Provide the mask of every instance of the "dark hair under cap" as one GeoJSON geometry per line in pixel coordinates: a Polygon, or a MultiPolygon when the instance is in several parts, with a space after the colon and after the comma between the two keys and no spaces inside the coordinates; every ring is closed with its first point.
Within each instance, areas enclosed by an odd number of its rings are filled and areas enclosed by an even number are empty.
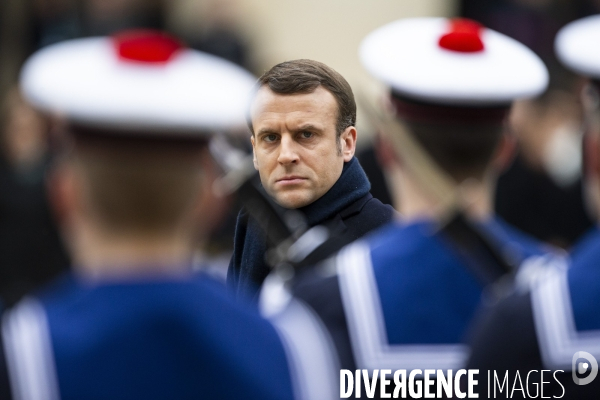
{"type": "Polygon", "coordinates": [[[410,99],[395,92],[391,92],[391,98],[392,104],[398,116],[404,120],[412,122],[424,122],[444,124],[502,124],[506,118],[511,107],[511,103],[492,106],[474,106],[448,105],[436,104],[410,99]]]}
{"type": "Polygon", "coordinates": [[[490,163],[504,130],[504,122],[510,109],[510,105],[505,105],[490,107],[456,106],[441,105],[421,102],[406,98],[398,94],[392,93],[391,99],[397,113],[398,118],[404,122],[410,133],[437,164],[441,168],[458,182],[462,181],[467,178],[480,178],[490,163]]]}

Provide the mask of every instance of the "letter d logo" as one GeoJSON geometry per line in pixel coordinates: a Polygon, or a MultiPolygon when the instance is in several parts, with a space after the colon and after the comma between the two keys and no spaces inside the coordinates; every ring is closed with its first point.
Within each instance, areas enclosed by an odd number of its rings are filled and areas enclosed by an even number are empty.
{"type": "Polygon", "coordinates": [[[575,384],[580,385],[586,385],[592,382],[596,377],[598,373],[598,365],[597,361],[594,356],[587,352],[579,351],[574,354],[572,360],[572,376],[575,384]],[[579,378],[578,374],[582,375],[588,371],[591,366],[591,371],[589,375],[585,378],[579,378]],[[584,359],[588,362],[578,362],[579,359],[584,359]]]}

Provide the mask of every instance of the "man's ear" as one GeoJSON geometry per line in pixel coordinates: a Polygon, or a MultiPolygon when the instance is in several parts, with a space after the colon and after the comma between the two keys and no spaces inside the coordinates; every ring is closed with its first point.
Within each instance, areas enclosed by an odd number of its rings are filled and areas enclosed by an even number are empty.
{"type": "Polygon", "coordinates": [[[200,245],[204,245],[212,232],[224,218],[224,217],[231,205],[232,195],[221,196],[216,194],[213,190],[214,184],[219,175],[217,163],[207,150],[208,149],[204,149],[200,157],[202,167],[202,171],[198,183],[199,187],[190,221],[194,222],[194,230],[200,245]]]}
{"type": "Polygon", "coordinates": [[[77,209],[81,207],[80,200],[80,192],[77,187],[78,183],[72,166],[69,162],[63,161],[53,167],[47,177],[46,183],[49,202],[54,216],[59,226],[65,228],[73,218],[77,209]]]}
{"type": "Polygon", "coordinates": [[[583,136],[584,167],[585,175],[595,180],[600,176],[600,141],[597,136],[587,134],[583,136]]]}
{"type": "Polygon", "coordinates": [[[394,151],[394,146],[391,142],[385,135],[381,133],[377,133],[374,139],[374,146],[377,159],[380,165],[384,170],[393,166],[401,164],[401,159],[399,155],[394,151]]]}
{"type": "Polygon", "coordinates": [[[585,134],[583,137],[583,159],[584,167],[583,176],[585,184],[584,185],[584,197],[586,209],[591,217],[597,220],[600,218],[600,141],[597,136],[590,134],[585,134]]]}
{"type": "Polygon", "coordinates": [[[507,132],[502,134],[492,159],[492,165],[495,171],[502,172],[509,168],[516,154],[517,146],[517,141],[516,137],[512,134],[507,132]]]}
{"type": "Polygon", "coordinates": [[[251,141],[253,152],[253,160],[254,166],[256,170],[259,170],[258,163],[256,156],[255,141],[254,135],[252,135],[250,139],[251,139],[251,141]]]}
{"type": "Polygon", "coordinates": [[[344,161],[347,162],[351,160],[355,153],[356,149],[357,132],[355,126],[350,126],[345,129],[340,136],[340,144],[344,161]]]}

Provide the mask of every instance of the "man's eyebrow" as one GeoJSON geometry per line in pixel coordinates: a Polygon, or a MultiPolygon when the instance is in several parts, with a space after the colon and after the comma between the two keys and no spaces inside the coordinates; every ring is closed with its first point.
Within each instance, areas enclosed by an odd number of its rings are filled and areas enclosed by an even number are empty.
{"type": "Polygon", "coordinates": [[[293,130],[296,131],[296,132],[309,130],[316,131],[320,131],[324,130],[320,127],[312,124],[305,124],[301,125],[293,130]]]}
{"type": "Polygon", "coordinates": [[[256,133],[257,135],[272,134],[277,134],[280,133],[275,130],[270,128],[262,128],[256,133]]]}

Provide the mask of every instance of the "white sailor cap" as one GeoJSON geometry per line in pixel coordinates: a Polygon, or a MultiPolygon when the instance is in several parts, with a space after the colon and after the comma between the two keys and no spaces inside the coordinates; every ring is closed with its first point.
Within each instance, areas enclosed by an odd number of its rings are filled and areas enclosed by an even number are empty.
{"type": "Polygon", "coordinates": [[[46,47],[33,55],[24,66],[21,77],[21,88],[28,101],[42,111],[63,116],[73,125],[117,131],[153,134],[203,135],[210,131],[225,130],[244,126],[246,105],[256,78],[245,70],[223,59],[186,48],[177,40],[161,32],[136,29],[110,37],[77,39],[46,47]]]}
{"type": "Polygon", "coordinates": [[[549,77],[544,63],[526,46],[502,34],[484,27],[474,21],[465,19],[425,18],[415,18],[395,21],[374,31],[363,40],[360,49],[360,57],[363,64],[370,73],[391,87],[393,92],[408,99],[439,105],[469,107],[507,106],[515,99],[537,96],[546,89],[549,77]]]}
{"type": "Polygon", "coordinates": [[[561,29],[557,35],[555,42],[555,48],[558,58],[569,68],[582,75],[588,76],[596,79],[600,79],[600,15],[594,15],[572,22],[561,29]]]}

